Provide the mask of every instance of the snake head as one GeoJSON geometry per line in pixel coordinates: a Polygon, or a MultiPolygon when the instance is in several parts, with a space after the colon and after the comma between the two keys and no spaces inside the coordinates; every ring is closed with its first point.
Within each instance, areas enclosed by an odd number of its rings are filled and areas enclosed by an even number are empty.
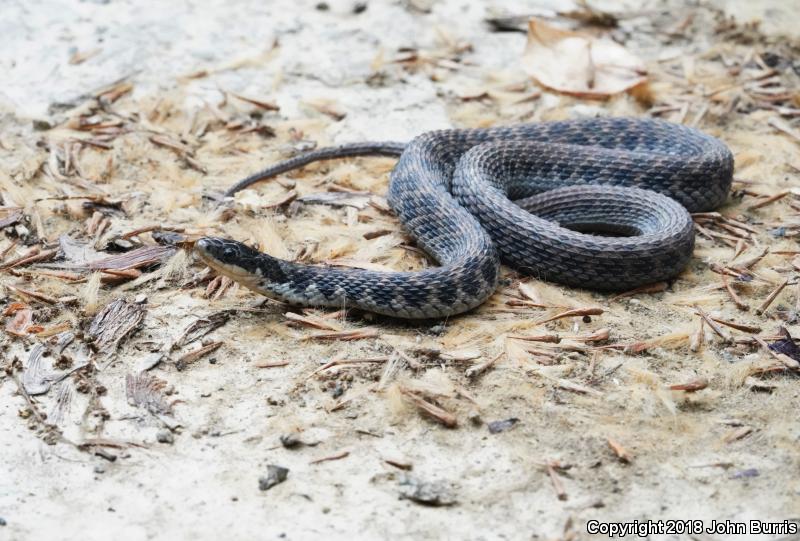
{"type": "Polygon", "coordinates": [[[250,288],[257,287],[265,281],[276,281],[281,279],[283,274],[280,268],[279,260],[256,250],[238,241],[213,237],[204,237],[195,242],[194,251],[201,260],[216,271],[250,288]]]}

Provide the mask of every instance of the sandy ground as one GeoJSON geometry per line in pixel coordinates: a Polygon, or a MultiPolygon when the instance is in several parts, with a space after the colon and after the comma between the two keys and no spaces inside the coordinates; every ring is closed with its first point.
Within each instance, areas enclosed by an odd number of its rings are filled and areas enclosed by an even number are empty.
{"type": "MultiPolygon", "coordinates": [[[[199,539],[244,538],[583,539],[588,520],[800,520],[800,396],[796,371],[782,365],[752,339],[754,334],[772,342],[781,325],[798,337],[798,141],[792,137],[800,93],[795,34],[796,8],[785,2],[731,4],[739,23],[728,23],[716,7],[693,3],[591,3],[621,16],[613,35],[647,63],[650,97],[617,96],[608,101],[583,101],[539,89],[521,69],[524,33],[491,31],[484,18],[507,14],[553,16],[577,7],[561,2],[486,2],[415,0],[387,2],[160,2],[51,0],[7,3],[0,16],[5,45],[0,52],[0,188],[4,208],[21,207],[25,224],[4,228],[3,265],[34,247],[56,248],[62,235],[107,254],[157,242],[148,231],[117,242],[125,233],[156,224],[181,230],[183,235],[221,234],[258,243],[273,254],[309,260],[415,269],[427,265],[390,214],[380,209],[392,160],[360,160],[316,166],[245,193],[222,214],[203,198],[258,168],[311,145],[367,139],[406,140],[425,130],[605,114],[655,115],[695,125],[729,143],[737,158],[737,191],[721,213],[748,230],[706,220],[691,267],[665,291],[620,298],[565,288],[506,272],[504,285],[484,308],[453,320],[412,325],[356,314],[345,320],[330,311],[292,311],[217,280],[180,250],[132,282],[109,284],[102,272],[83,273],[81,281],[47,274],[41,263],[2,271],[4,325],[11,325],[14,302],[27,304],[45,335],[3,333],[0,405],[0,539],[199,539]],[[116,298],[144,308],[143,322],[112,354],[86,349],[91,320],[116,298]],[[55,374],[89,363],[28,401],[20,389],[37,344],[46,344],[45,368],[55,374]],[[739,311],[712,268],[735,268],[763,251],[736,289],[751,310],[739,311]],[[330,193],[331,188],[363,192],[346,207],[287,203],[291,198],[330,193]],[[169,349],[191,324],[222,311],[229,319],[201,339],[169,349]],[[157,379],[149,408],[132,398],[125,379],[141,372],[157,379]],[[710,316],[752,327],[744,331],[722,326],[725,341],[700,320],[693,305],[710,316]],[[601,306],[603,314],[538,323],[559,311],[601,306]],[[49,330],[74,332],[77,339],[58,355],[49,330]],[[289,468],[286,480],[264,491],[270,464],[289,468]],[[351,341],[314,339],[318,333],[355,331],[365,337],[351,341]],[[765,94],[751,84],[773,66],[776,79],[765,94]],[[556,345],[512,339],[545,333],[566,338],[556,345]],[[784,279],[790,283],[761,315],[755,310],[784,279]],[[77,136],[99,140],[66,159],[77,136]],[[414,400],[437,410],[439,421],[421,413],[414,400]],[[91,116],[101,124],[82,128],[74,122],[91,116]],[[494,434],[487,424],[510,419],[504,429],[494,434]],[[762,31],[743,23],[763,16],[762,31]]],[[[655,539],[756,538],[700,533],[650,536],[655,539]]],[[[762,539],[799,539],[778,533],[762,539]]]]}

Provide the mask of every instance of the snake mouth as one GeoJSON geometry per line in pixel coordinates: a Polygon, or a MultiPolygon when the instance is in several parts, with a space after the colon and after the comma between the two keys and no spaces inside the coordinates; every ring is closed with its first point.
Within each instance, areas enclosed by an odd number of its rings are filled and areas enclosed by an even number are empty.
{"type": "Polygon", "coordinates": [[[193,248],[195,253],[200,260],[215,271],[247,286],[254,284],[261,278],[254,272],[243,267],[233,261],[248,261],[241,258],[243,249],[251,250],[240,243],[212,237],[205,237],[196,241],[193,248]]]}

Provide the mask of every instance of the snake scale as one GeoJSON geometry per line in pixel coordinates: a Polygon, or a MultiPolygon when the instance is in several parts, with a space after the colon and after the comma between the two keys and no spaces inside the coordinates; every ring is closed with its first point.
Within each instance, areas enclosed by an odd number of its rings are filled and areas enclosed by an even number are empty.
{"type": "Polygon", "coordinates": [[[407,143],[360,143],[320,149],[302,154],[246,178],[225,192],[229,195],[252,184],[318,160],[367,155],[400,156],[390,176],[388,202],[405,228],[440,266],[413,272],[383,272],[304,265],[275,258],[235,241],[206,236],[195,243],[195,251],[204,263],[255,291],[292,304],[354,308],[402,318],[437,318],[464,312],[482,304],[497,287],[500,261],[522,273],[572,286],[601,290],[625,290],[675,277],[685,268],[693,252],[694,230],[690,212],[710,211],[725,201],[732,181],[733,155],[721,141],[692,128],[652,119],[596,118],[479,129],[456,129],[426,132],[407,143]]]}

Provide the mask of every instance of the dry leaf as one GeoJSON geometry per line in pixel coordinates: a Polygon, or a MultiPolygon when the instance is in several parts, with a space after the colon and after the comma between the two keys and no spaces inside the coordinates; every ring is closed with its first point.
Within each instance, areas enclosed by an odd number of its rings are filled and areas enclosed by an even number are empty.
{"type": "Polygon", "coordinates": [[[646,81],[646,69],[643,62],[620,45],[606,38],[597,38],[590,35],[557,28],[533,17],[529,22],[528,41],[523,58],[524,69],[541,85],[560,92],[586,98],[603,98],[625,91],[646,81]]]}

